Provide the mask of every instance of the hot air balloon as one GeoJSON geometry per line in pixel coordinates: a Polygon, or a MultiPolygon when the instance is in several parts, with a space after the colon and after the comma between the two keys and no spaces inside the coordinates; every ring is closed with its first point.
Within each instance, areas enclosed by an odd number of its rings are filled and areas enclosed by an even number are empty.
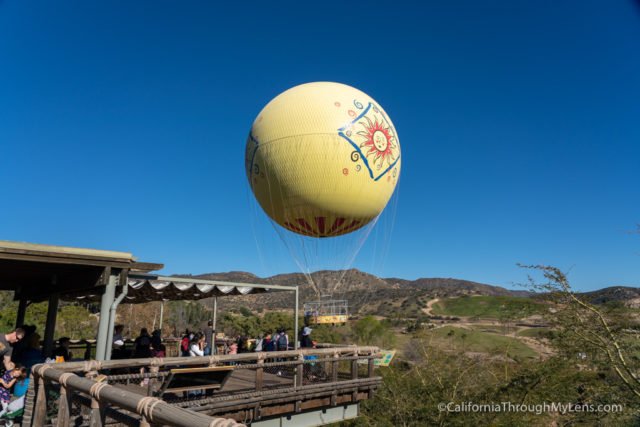
{"type": "MultiPolygon", "coordinates": [[[[389,201],[399,179],[401,164],[401,154],[398,136],[392,121],[380,105],[364,92],[344,84],[329,82],[316,82],[296,86],[278,95],[265,106],[254,121],[246,143],[245,165],[250,187],[261,208],[275,224],[281,237],[296,240],[293,236],[303,237],[302,242],[334,239],[369,228],[364,237],[389,201]]],[[[304,254],[298,257],[305,264],[313,254],[304,254]]],[[[363,239],[358,236],[355,252],[362,246],[363,239]]],[[[314,243],[303,243],[304,251],[314,243]]],[[[324,291],[314,284],[319,296],[324,291]]],[[[356,253],[345,255],[353,261],[356,253]]],[[[305,272],[310,266],[299,264],[305,272]]],[[[287,247],[293,246],[289,241],[287,247]]]]}

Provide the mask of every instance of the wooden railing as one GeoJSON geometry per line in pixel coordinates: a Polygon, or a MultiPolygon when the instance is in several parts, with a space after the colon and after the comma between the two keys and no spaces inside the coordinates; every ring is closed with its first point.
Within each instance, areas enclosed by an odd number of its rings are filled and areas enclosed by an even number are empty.
{"type": "MultiPolygon", "coordinates": [[[[214,418],[206,415],[170,405],[159,399],[140,395],[116,388],[107,384],[90,380],[69,372],[58,370],[50,364],[44,364],[34,368],[35,375],[38,379],[37,392],[37,403],[32,425],[40,426],[45,424],[46,412],[45,381],[54,381],[60,385],[60,393],[56,423],[58,427],[66,427],[70,425],[73,393],[81,393],[90,397],[90,407],[89,426],[103,426],[110,405],[114,405],[121,409],[142,416],[139,425],[150,425],[150,423],[175,426],[214,427],[241,427],[245,425],[228,419],[214,418]]],[[[135,423],[135,418],[122,413],[119,418],[123,422],[128,418],[135,423]]]]}
{"type": "Polygon", "coordinates": [[[378,347],[346,347],[199,357],[178,357],[76,362],[38,365],[34,366],[32,384],[28,396],[23,425],[41,426],[54,424],[58,426],[80,425],[103,426],[107,418],[128,425],[140,425],[159,424],[175,426],[242,426],[228,416],[240,421],[255,421],[267,416],[298,412],[320,406],[326,407],[355,402],[370,397],[382,380],[374,375],[374,359],[380,357],[378,347]],[[183,372],[193,368],[229,371],[231,376],[218,390],[184,398],[181,393],[161,396],[177,367],[183,372]],[[47,412],[47,389],[59,389],[53,409],[51,393],[47,412]]]}

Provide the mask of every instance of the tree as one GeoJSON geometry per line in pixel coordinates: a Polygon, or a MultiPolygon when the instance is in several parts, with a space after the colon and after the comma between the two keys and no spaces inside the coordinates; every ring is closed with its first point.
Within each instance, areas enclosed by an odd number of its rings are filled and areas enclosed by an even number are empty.
{"type": "Polygon", "coordinates": [[[640,362],[637,351],[637,341],[640,330],[640,323],[629,324],[630,319],[626,316],[621,317],[615,309],[608,311],[606,306],[595,306],[574,292],[566,276],[560,269],[551,266],[533,265],[523,267],[535,270],[541,273],[546,281],[540,284],[530,277],[529,286],[532,290],[545,292],[547,298],[553,302],[558,309],[553,317],[562,337],[561,348],[567,357],[579,360],[582,365],[598,369],[611,369],[637,403],[640,402],[640,362]]]}
{"type": "Polygon", "coordinates": [[[395,343],[395,336],[392,330],[385,324],[372,316],[366,316],[354,323],[352,329],[354,337],[358,344],[363,345],[375,345],[384,348],[391,348],[395,343]]]}

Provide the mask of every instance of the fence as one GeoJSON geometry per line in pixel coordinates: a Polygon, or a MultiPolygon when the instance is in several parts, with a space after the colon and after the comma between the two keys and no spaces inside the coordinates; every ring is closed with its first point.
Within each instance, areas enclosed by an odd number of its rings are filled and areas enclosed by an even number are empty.
{"type": "Polygon", "coordinates": [[[77,362],[37,365],[33,370],[33,377],[27,399],[23,425],[42,426],[46,425],[69,426],[87,425],[94,427],[115,423],[130,425],[160,424],[174,426],[240,426],[239,422],[251,422],[267,417],[356,402],[370,398],[382,379],[374,375],[374,359],[380,356],[377,347],[345,347],[184,358],[180,357],[77,362]]]}

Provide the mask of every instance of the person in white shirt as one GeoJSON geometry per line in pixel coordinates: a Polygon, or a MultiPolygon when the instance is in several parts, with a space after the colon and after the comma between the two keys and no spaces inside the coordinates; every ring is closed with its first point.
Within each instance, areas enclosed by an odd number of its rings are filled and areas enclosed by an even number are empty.
{"type": "Polygon", "coordinates": [[[191,341],[190,346],[190,350],[189,352],[191,357],[204,356],[205,337],[202,333],[197,333],[191,341]]]}

